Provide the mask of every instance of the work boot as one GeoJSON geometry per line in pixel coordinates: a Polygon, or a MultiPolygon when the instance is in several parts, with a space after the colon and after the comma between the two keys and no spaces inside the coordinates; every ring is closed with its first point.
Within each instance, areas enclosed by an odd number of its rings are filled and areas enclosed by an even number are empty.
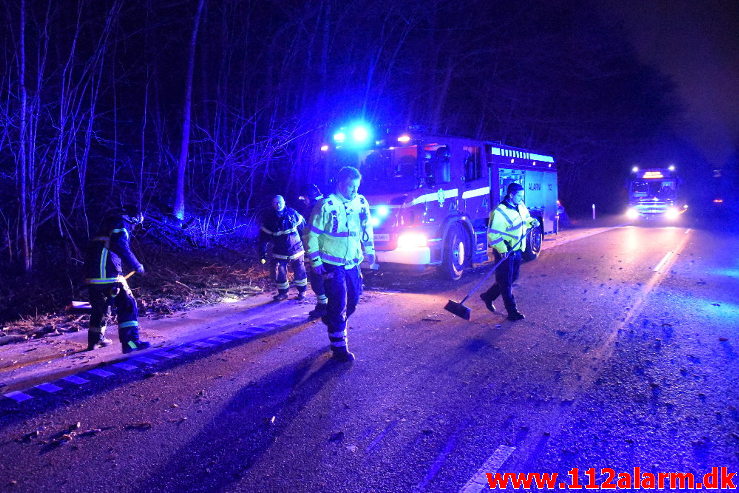
{"type": "Polygon", "coordinates": [[[327,304],[320,304],[320,303],[316,305],[314,309],[309,312],[308,314],[311,319],[320,318],[327,314],[327,304]]]}
{"type": "Polygon", "coordinates": [[[105,337],[103,333],[97,332],[88,331],[88,344],[87,351],[91,351],[99,347],[100,348],[106,347],[112,344],[113,341],[105,337]]]}
{"type": "Polygon", "coordinates": [[[332,348],[332,355],[334,359],[340,362],[351,362],[355,360],[355,355],[346,348],[332,348]]]}
{"type": "Polygon", "coordinates": [[[487,308],[490,312],[496,313],[496,310],[494,305],[493,304],[493,300],[491,296],[486,292],[483,292],[480,296],[481,299],[484,303],[487,308]]]}
{"type": "Polygon", "coordinates": [[[297,295],[296,300],[301,301],[305,299],[305,292],[303,291],[299,291],[297,295]]]}
{"type": "Polygon", "coordinates": [[[276,301],[283,301],[287,299],[288,297],[286,293],[279,293],[274,296],[273,295],[273,300],[276,301]]]}
{"type": "Polygon", "coordinates": [[[151,343],[144,341],[137,340],[136,342],[132,340],[122,345],[122,352],[125,354],[146,349],[150,347],[151,343]]]}
{"type": "Polygon", "coordinates": [[[525,317],[524,315],[516,310],[509,312],[508,315],[507,319],[511,321],[516,321],[524,319],[525,317]]]}

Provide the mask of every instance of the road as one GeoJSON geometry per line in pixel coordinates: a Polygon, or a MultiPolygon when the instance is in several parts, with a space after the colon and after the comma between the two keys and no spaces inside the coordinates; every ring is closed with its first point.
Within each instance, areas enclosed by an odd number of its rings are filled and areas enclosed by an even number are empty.
{"type": "MultiPolygon", "coordinates": [[[[387,491],[474,492],[488,490],[485,473],[559,473],[560,482],[571,482],[568,472],[578,467],[583,485],[587,468],[597,468],[596,482],[606,480],[601,467],[621,472],[689,472],[700,478],[716,466],[739,472],[739,256],[739,235],[684,227],[625,227],[551,243],[537,261],[525,264],[515,291],[526,320],[510,323],[501,315],[488,313],[476,295],[471,298],[472,321],[464,321],[442,310],[447,299],[459,300],[489,269],[481,267],[457,284],[425,276],[372,276],[349,330],[349,345],[358,357],[352,365],[330,360],[324,326],[303,316],[311,306],[292,301],[233,309],[218,328],[223,335],[194,343],[179,340],[134,359],[94,367],[65,366],[71,379],[21,392],[30,399],[0,401],[0,488],[15,491],[387,491]]],[[[181,322],[191,337],[198,333],[196,318],[181,322]]]]}

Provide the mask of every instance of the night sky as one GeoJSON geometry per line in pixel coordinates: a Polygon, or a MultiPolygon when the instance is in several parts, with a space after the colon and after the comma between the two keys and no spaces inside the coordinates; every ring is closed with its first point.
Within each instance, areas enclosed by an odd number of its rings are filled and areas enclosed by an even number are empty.
{"type": "Polygon", "coordinates": [[[696,144],[713,166],[723,166],[736,151],[739,138],[739,2],[728,0],[710,0],[698,2],[683,0],[634,1],[630,0],[606,0],[600,3],[604,13],[622,21],[629,39],[634,45],[643,61],[653,65],[673,79],[678,93],[685,106],[686,117],[679,131],[696,144]]]}

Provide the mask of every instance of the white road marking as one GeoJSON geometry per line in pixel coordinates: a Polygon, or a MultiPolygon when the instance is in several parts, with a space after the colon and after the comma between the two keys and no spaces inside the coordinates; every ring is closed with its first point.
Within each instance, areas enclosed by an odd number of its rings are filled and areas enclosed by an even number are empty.
{"type": "Polygon", "coordinates": [[[102,378],[106,378],[110,377],[114,375],[114,373],[110,372],[100,369],[93,369],[86,372],[102,378]]]}
{"type": "Polygon", "coordinates": [[[654,267],[653,271],[656,272],[661,272],[661,270],[667,262],[668,262],[670,258],[674,253],[673,251],[668,251],[659,263],[654,267]]]}
{"type": "Polygon", "coordinates": [[[76,375],[71,375],[63,378],[61,379],[77,385],[82,385],[86,383],[89,383],[89,380],[80,377],[76,375]]]}
{"type": "Polygon", "coordinates": [[[151,358],[143,357],[139,357],[129,360],[132,362],[145,365],[154,365],[154,364],[158,363],[158,361],[151,358]]]}
{"type": "Polygon", "coordinates": [[[201,348],[210,348],[214,346],[213,344],[201,341],[195,341],[197,342],[193,342],[192,345],[201,348]]]}
{"type": "Polygon", "coordinates": [[[53,384],[49,383],[41,383],[43,384],[36,385],[35,388],[37,388],[45,392],[50,393],[54,393],[59,391],[63,389],[62,388],[53,384]]]}
{"type": "Polygon", "coordinates": [[[599,228],[578,234],[574,234],[570,238],[560,239],[555,236],[552,238],[545,238],[545,240],[542,244],[542,250],[546,250],[560,246],[571,242],[576,241],[608,231],[626,226],[622,224],[616,226],[599,228]],[[547,241],[551,241],[553,243],[547,243],[547,241]]]}
{"type": "Polygon", "coordinates": [[[516,448],[504,445],[500,445],[471,478],[459,491],[459,493],[478,493],[484,489],[489,489],[486,473],[495,474],[510,456],[516,448]]]}
{"type": "Polygon", "coordinates": [[[151,353],[150,355],[157,357],[163,357],[169,359],[173,359],[179,357],[175,354],[170,352],[165,351],[161,351],[156,353],[151,353]]]}
{"type": "Polygon", "coordinates": [[[20,391],[15,391],[4,394],[4,396],[13,400],[17,402],[22,402],[33,398],[32,396],[20,391]]]}

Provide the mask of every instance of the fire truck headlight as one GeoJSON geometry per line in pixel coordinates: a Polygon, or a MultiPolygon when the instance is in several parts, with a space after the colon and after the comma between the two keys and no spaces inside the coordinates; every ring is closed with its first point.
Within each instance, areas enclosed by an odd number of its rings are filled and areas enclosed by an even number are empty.
{"type": "Polygon", "coordinates": [[[412,232],[407,232],[409,233],[404,233],[399,236],[398,239],[397,245],[399,249],[409,249],[427,246],[427,239],[426,235],[422,233],[412,232]]]}
{"type": "Polygon", "coordinates": [[[388,216],[390,212],[390,208],[386,205],[380,205],[376,207],[375,212],[376,215],[381,218],[384,218],[388,216]]]}
{"type": "Polygon", "coordinates": [[[632,207],[628,209],[626,213],[626,217],[629,219],[636,219],[639,217],[639,213],[637,209],[632,207]]]}
{"type": "Polygon", "coordinates": [[[679,209],[675,207],[671,207],[666,210],[665,214],[665,218],[671,220],[677,219],[679,217],[680,213],[679,209]]]}
{"type": "Polygon", "coordinates": [[[342,143],[346,141],[346,136],[345,132],[341,131],[335,133],[333,137],[334,141],[338,143],[342,143]]]}

